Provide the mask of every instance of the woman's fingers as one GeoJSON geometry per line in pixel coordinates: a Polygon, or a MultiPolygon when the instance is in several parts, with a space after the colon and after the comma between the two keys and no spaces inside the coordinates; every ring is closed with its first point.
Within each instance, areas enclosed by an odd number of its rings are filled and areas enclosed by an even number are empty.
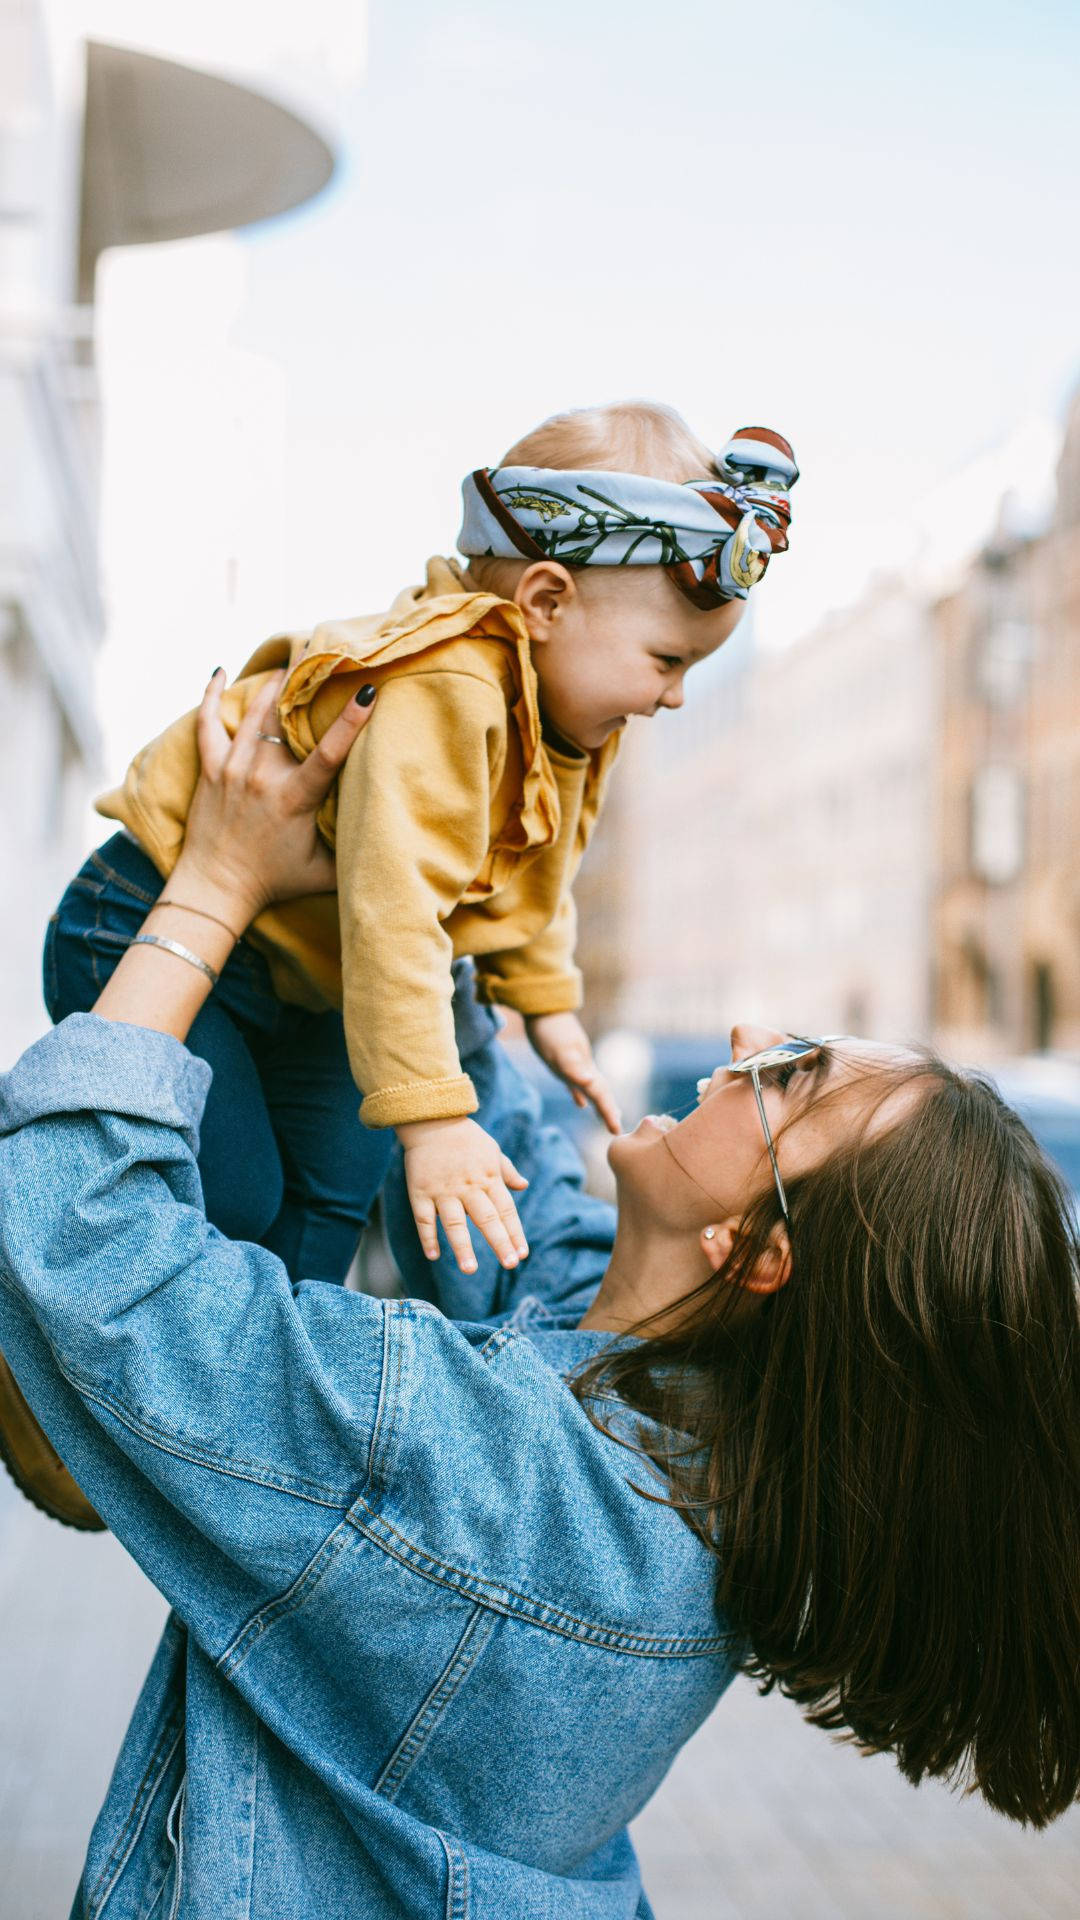
{"type": "Polygon", "coordinates": [[[276,733],[277,699],[286,674],[281,670],[270,675],[264,685],[260,687],[248,705],[237,728],[228,757],[227,770],[231,779],[239,784],[246,781],[261,745],[259,738],[260,732],[276,733]]]}
{"type": "Polygon", "coordinates": [[[298,770],[297,785],[307,804],[320,801],[327,793],[340,770],[356,738],[370,718],[374,703],[374,690],[367,686],[347,702],[341,713],[331,724],[298,770]]]}
{"type": "Polygon", "coordinates": [[[211,780],[219,777],[230,748],[230,739],[221,717],[221,704],[226,685],[224,670],[218,667],[212,676],[206,688],[198,711],[196,723],[197,741],[201,766],[211,780]]]}

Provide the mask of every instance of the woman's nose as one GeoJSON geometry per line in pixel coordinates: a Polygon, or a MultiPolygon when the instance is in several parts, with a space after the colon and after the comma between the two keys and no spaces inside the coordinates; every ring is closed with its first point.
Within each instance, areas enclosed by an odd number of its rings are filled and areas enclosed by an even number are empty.
{"type": "Polygon", "coordinates": [[[754,1053],[782,1042],[786,1037],[785,1032],[744,1023],[736,1023],[731,1030],[731,1052],[733,1061],[738,1061],[754,1053]]]}

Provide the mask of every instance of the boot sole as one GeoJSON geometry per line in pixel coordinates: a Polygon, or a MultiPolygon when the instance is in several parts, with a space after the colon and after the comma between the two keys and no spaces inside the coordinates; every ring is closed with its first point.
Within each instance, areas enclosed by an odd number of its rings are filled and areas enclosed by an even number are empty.
{"type": "Polygon", "coordinates": [[[82,1532],[106,1532],[106,1526],[79,1488],[44,1433],[23,1396],[2,1354],[0,1354],[0,1461],[23,1496],[42,1513],[61,1524],[82,1532]]]}

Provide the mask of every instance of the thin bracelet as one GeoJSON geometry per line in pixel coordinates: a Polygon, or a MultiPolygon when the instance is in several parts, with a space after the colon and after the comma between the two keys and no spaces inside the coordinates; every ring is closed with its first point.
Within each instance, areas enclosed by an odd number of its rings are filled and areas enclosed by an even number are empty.
{"type": "Polygon", "coordinates": [[[229,924],[219,917],[203,909],[178,902],[173,899],[160,896],[155,905],[161,907],[167,906],[190,913],[211,921],[230,933],[231,937],[238,942],[243,936],[236,933],[229,924]]]}
{"type": "Polygon", "coordinates": [[[205,975],[215,988],[218,984],[220,976],[210,964],[193,952],[175,941],[150,934],[141,933],[132,939],[131,945],[144,944],[160,948],[187,962],[205,975]]]}

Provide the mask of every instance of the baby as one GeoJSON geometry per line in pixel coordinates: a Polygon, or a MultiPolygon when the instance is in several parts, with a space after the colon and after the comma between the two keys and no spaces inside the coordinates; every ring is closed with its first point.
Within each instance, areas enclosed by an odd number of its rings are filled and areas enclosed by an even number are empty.
{"type": "MultiPolygon", "coordinates": [[[[336,854],[337,891],[266,911],[234,952],[189,1042],[215,1069],[200,1150],[208,1217],[278,1250],[294,1275],[342,1279],[387,1160],[388,1129],[403,1144],[408,1188],[424,1252],[437,1255],[439,1222],[464,1270],[474,1268],[470,1219],[509,1267],[527,1252],[510,1189],[525,1184],[496,1144],[469,1116],[478,1102],[454,1048],[451,965],[471,955],[479,998],[518,1009],[537,1054],[615,1132],[620,1124],[581,1023],[572,882],[593,829],[626,720],[681,706],[685,673],[726,641],[773,552],[784,550],[796,465],[788,441],[766,428],[741,429],[715,457],[667,407],[632,403],[557,415],[513,446],[500,466],[467,477],[459,548],[469,563],[432,559],[425,586],[402,592],[388,613],[274,638],[257,652],[222,702],[229,727],[278,675],[277,715],[263,750],[306,755],[351,697],[378,704],[317,821],[336,854]],[[357,1128],[353,1080],[364,1094],[357,1128]]],[[[194,714],[188,714],[136,756],[121,787],[97,805],[126,829],[87,862],[52,924],[46,959],[47,1000],[54,1019],[91,1001],[176,861],[199,768],[194,714]]]]}

